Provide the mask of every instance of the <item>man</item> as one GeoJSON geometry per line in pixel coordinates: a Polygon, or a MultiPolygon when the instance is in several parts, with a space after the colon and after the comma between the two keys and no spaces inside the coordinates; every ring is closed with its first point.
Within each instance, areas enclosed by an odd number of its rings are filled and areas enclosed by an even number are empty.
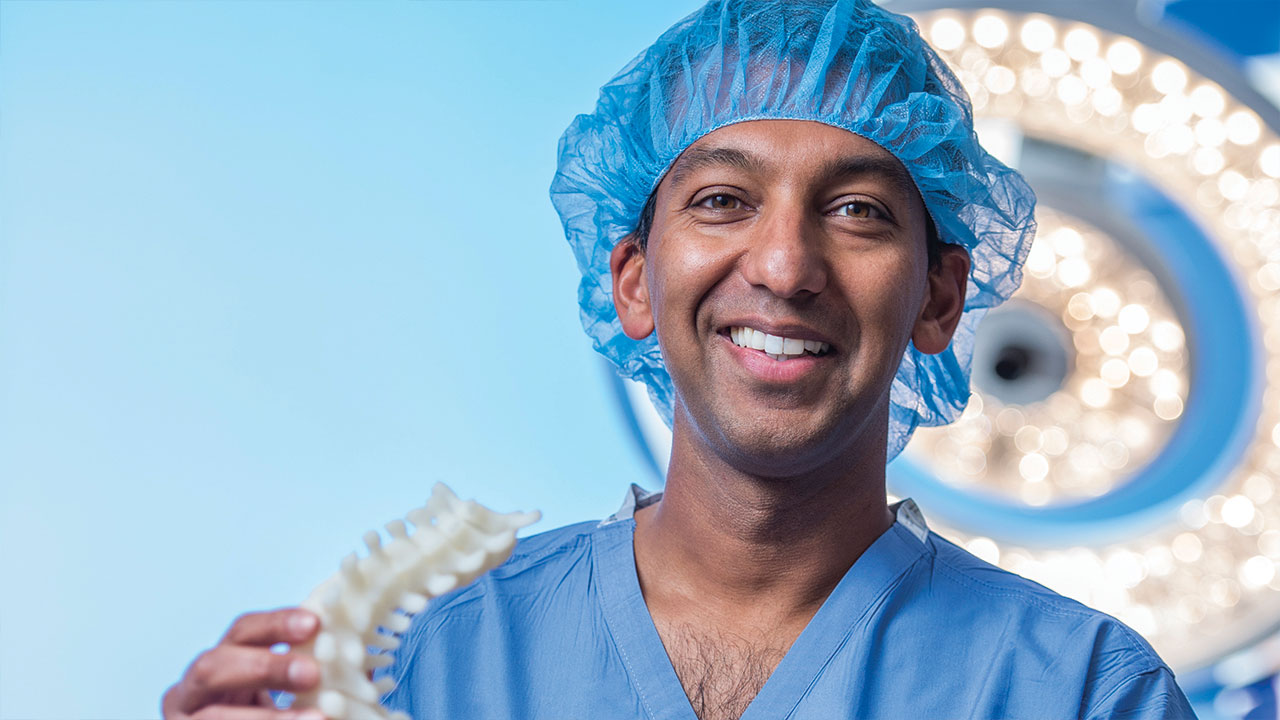
{"type": "MultiPolygon", "coordinates": [[[[1171,673],[1141,638],[1117,621],[975,559],[931,532],[911,501],[887,507],[883,469],[918,425],[953,420],[966,402],[969,346],[981,311],[1009,297],[1034,230],[1031,193],[1017,174],[995,161],[977,144],[964,92],[907,20],[862,1],[715,0],[665,34],[603,89],[596,113],[578,117],[563,138],[552,195],[584,274],[581,295],[585,328],[625,375],[643,380],[673,425],[673,449],[664,495],[632,490],[616,515],[527,538],[502,568],[435,603],[410,629],[389,673],[398,683],[384,703],[420,718],[637,718],[694,720],[802,718],[1177,718],[1193,716],[1171,673]]],[[[304,690],[315,683],[315,668],[304,659],[265,652],[272,643],[301,641],[315,632],[313,617],[290,610],[244,617],[165,695],[166,716],[250,720],[289,716],[266,705],[264,689],[304,690]]]]}

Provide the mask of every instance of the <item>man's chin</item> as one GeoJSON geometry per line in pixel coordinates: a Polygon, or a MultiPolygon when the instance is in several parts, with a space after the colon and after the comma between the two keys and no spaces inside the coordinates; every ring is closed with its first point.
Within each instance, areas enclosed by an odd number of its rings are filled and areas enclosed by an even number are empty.
{"type": "Polygon", "coordinates": [[[876,432],[877,407],[860,412],[853,408],[829,408],[808,406],[801,408],[761,408],[753,412],[744,412],[742,408],[720,408],[709,417],[688,419],[698,428],[688,438],[696,444],[707,444],[711,452],[727,464],[743,473],[766,478],[789,478],[833,468],[842,468],[846,471],[866,460],[867,453],[884,455],[885,427],[876,432]]]}
{"type": "Polygon", "coordinates": [[[819,429],[795,424],[780,422],[776,424],[754,423],[748,427],[738,426],[723,434],[720,453],[727,462],[740,471],[755,476],[767,478],[789,478],[813,472],[835,461],[838,454],[837,447],[842,444],[834,437],[835,431],[827,428],[819,429]]]}

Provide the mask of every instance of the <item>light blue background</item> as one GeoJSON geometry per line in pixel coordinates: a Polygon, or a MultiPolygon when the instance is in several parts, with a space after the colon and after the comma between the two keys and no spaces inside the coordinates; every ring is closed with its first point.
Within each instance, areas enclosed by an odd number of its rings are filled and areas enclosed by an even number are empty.
{"type": "Polygon", "coordinates": [[[603,368],[577,324],[576,269],[547,195],[558,137],[575,113],[591,110],[598,86],[697,2],[183,2],[0,2],[0,586],[0,719],[157,717],[160,693],[242,611],[297,603],[357,545],[360,534],[421,503],[437,479],[500,509],[542,508],[542,529],[612,512],[629,482],[653,483],[615,407],[603,368]]]}

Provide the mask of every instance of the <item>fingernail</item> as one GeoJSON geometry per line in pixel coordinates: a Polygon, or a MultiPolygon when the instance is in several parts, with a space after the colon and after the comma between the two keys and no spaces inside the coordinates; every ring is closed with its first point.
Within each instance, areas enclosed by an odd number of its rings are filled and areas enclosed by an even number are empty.
{"type": "Polygon", "coordinates": [[[303,659],[297,659],[290,662],[287,672],[288,678],[290,682],[298,686],[306,685],[313,681],[315,675],[314,668],[311,662],[303,659]]]}
{"type": "Polygon", "coordinates": [[[305,613],[299,613],[291,616],[288,622],[291,632],[297,635],[304,635],[310,633],[314,628],[316,623],[316,619],[313,615],[305,613]]]}
{"type": "Polygon", "coordinates": [[[295,716],[295,720],[325,720],[325,716],[317,710],[309,709],[301,712],[295,716]]]}

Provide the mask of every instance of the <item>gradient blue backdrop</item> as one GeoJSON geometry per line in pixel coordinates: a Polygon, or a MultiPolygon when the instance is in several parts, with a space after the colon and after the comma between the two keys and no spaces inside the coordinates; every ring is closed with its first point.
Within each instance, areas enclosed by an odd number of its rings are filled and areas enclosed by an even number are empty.
{"type": "Polygon", "coordinates": [[[653,483],[617,413],[599,361],[579,328],[575,295],[577,272],[547,195],[558,137],[574,115],[592,108],[598,86],[697,2],[167,3],[0,2],[0,649],[0,718],[154,718],[162,690],[242,611],[297,603],[357,545],[360,534],[422,502],[437,479],[500,509],[542,508],[542,528],[611,513],[630,482],[653,483]]]}

